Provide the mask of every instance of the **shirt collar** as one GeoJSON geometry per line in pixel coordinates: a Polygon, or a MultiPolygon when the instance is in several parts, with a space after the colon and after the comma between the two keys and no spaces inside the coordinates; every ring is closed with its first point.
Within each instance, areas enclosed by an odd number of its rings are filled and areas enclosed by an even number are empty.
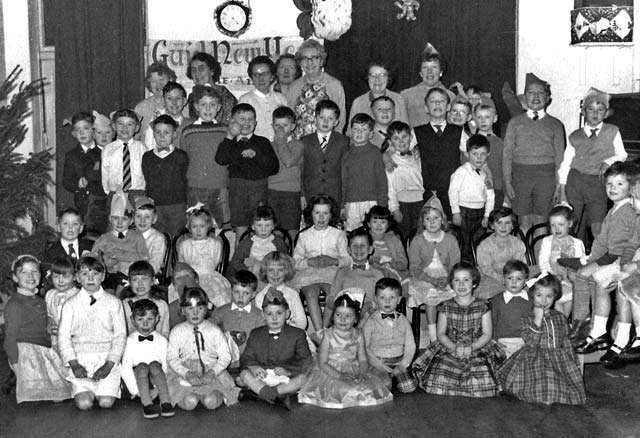
{"type": "Polygon", "coordinates": [[[80,144],[81,147],[85,153],[94,148],[95,146],[95,142],[93,142],[88,146],[87,146],[80,144]]]}
{"type": "MultiPolygon", "coordinates": [[[[112,231],[113,235],[117,238],[119,233],[120,233],[120,232],[113,230],[112,231]]],[[[125,237],[126,237],[129,230],[127,229],[128,230],[122,231],[122,232],[125,237]]]]}
{"type": "Polygon", "coordinates": [[[320,143],[322,143],[322,138],[325,137],[327,138],[327,144],[330,140],[330,139],[332,131],[329,132],[324,134],[317,132],[316,132],[319,144],[320,143]]]}
{"type": "MultiPolygon", "coordinates": [[[[204,123],[204,119],[203,121],[200,117],[192,124],[197,125],[202,125],[200,124],[204,123]]],[[[217,119],[214,119],[210,121],[213,123],[216,124],[219,123],[215,120],[217,119]]]]}
{"type": "Polygon", "coordinates": [[[253,133],[250,134],[245,136],[246,135],[240,135],[236,137],[236,141],[238,142],[242,140],[242,139],[246,139],[248,141],[253,137],[253,133]]]}
{"type": "Polygon", "coordinates": [[[504,291],[503,297],[506,304],[507,303],[508,304],[513,298],[518,297],[519,297],[527,301],[529,301],[529,297],[526,291],[522,290],[519,294],[514,294],[508,291],[504,291]]]}
{"type": "Polygon", "coordinates": [[[631,202],[631,198],[627,198],[621,201],[616,205],[612,208],[611,213],[615,213],[619,208],[626,204],[631,202]]]}
{"type": "Polygon", "coordinates": [[[585,125],[583,128],[583,130],[587,136],[591,136],[592,132],[592,130],[596,130],[596,134],[599,134],[601,131],[602,127],[604,123],[602,122],[600,122],[597,126],[593,127],[585,124],[585,125]]]}
{"type": "Polygon", "coordinates": [[[156,147],[154,150],[154,154],[159,157],[162,158],[164,158],[169,155],[174,151],[175,147],[172,145],[170,145],[169,148],[161,151],[156,147]]]}
{"type": "Polygon", "coordinates": [[[18,287],[17,288],[17,293],[24,296],[30,297],[34,297],[37,293],[37,289],[33,291],[29,291],[29,290],[18,287]]]}
{"type": "MultiPolygon", "coordinates": [[[[538,119],[542,119],[546,114],[546,111],[543,109],[539,110],[536,110],[538,117],[538,119]]],[[[528,117],[531,119],[533,119],[534,115],[534,111],[529,109],[526,112],[528,117]]]]}
{"type": "Polygon", "coordinates": [[[91,300],[90,299],[91,295],[97,300],[99,300],[104,294],[105,293],[103,288],[101,286],[100,289],[96,292],[92,294],[90,294],[83,288],[82,288],[80,293],[83,293],[85,297],[85,300],[90,302],[91,300]]]}
{"type": "Polygon", "coordinates": [[[68,249],[69,244],[71,244],[73,245],[75,249],[79,249],[79,240],[77,237],[76,239],[72,241],[68,241],[63,238],[61,238],[60,241],[61,245],[66,249],[64,250],[68,249]]]}
{"type": "Polygon", "coordinates": [[[434,131],[435,132],[437,131],[436,126],[440,126],[440,128],[444,131],[447,125],[447,124],[446,120],[441,123],[433,123],[431,120],[429,123],[434,131]]]}
{"type": "Polygon", "coordinates": [[[251,303],[250,303],[243,307],[238,306],[234,303],[231,304],[231,309],[232,311],[236,310],[243,311],[249,313],[251,312],[251,303]]]}
{"type": "Polygon", "coordinates": [[[254,94],[260,98],[265,99],[269,96],[270,93],[267,94],[263,93],[256,88],[254,88],[254,94]]]}
{"type": "MultiPolygon", "coordinates": [[[[369,261],[367,260],[364,264],[364,270],[367,271],[371,269],[371,267],[369,261]]],[[[357,263],[353,262],[351,266],[351,270],[354,270],[356,265],[362,265],[361,263],[357,263]]]]}

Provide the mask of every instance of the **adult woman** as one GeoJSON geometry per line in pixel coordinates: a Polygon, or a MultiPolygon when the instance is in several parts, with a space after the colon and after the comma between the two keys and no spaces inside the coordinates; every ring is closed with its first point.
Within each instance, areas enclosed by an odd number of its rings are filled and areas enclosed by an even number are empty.
{"type": "Polygon", "coordinates": [[[323,46],[317,40],[306,40],[300,46],[295,56],[303,71],[304,75],[292,83],[285,95],[289,105],[297,115],[297,124],[295,132],[296,139],[315,132],[315,108],[317,103],[322,100],[329,99],[335,102],[340,109],[339,122],[336,130],[342,132],[346,122],[345,105],[345,95],[343,87],[340,81],[322,70],[327,56],[323,46]]]}
{"type": "Polygon", "coordinates": [[[395,117],[392,119],[408,123],[407,105],[404,97],[400,94],[387,89],[390,82],[390,75],[386,66],[380,63],[371,63],[368,69],[367,78],[369,91],[356,98],[352,103],[349,120],[357,113],[365,113],[373,117],[371,106],[371,102],[376,98],[382,96],[387,96],[392,99],[395,105],[395,117]]]}
{"type": "MultiPolygon", "coordinates": [[[[187,77],[193,80],[195,85],[208,85],[215,89],[221,96],[221,108],[216,117],[216,121],[220,123],[229,123],[232,108],[237,104],[237,100],[233,94],[225,87],[215,83],[220,79],[221,73],[221,67],[218,61],[212,55],[202,52],[198,52],[192,57],[189,63],[189,68],[187,71],[187,77]]],[[[188,100],[189,116],[196,119],[198,118],[191,95],[188,100]]]]}
{"type": "Polygon", "coordinates": [[[163,89],[167,82],[172,81],[176,81],[176,73],[164,63],[160,62],[153,62],[147,69],[145,80],[145,87],[153,94],[136,105],[134,110],[142,120],[140,129],[136,135],[136,139],[140,139],[146,131],[151,121],[152,121],[164,111],[163,89]]]}
{"type": "Polygon", "coordinates": [[[297,79],[302,76],[302,70],[298,64],[294,55],[289,53],[285,53],[279,57],[275,65],[277,80],[273,87],[274,91],[277,91],[286,94],[287,91],[292,83],[297,79]]]}

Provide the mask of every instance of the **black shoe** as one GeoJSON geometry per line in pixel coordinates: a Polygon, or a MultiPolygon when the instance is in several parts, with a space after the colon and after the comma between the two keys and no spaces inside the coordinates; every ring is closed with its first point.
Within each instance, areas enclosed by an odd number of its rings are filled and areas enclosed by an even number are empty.
{"type": "Polygon", "coordinates": [[[575,350],[577,354],[588,354],[596,351],[608,349],[611,345],[611,341],[609,337],[608,332],[596,338],[593,338],[590,336],[582,342],[576,346],[575,350]]]}
{"type": "Polygon", "coordinates": [[[160,406],[160,415],[163,417],[171,417],[175,415],[175,411],[171,403],[162,403],[160,406]]]}
{"type": "Polygon", "coordinates": [[[600,361],[606,368],[613,369],[617,369],[621,368],[625,365],[620,356],[621,351],[617,352],[610,348],[606,352],[600,359],[600,361]]]}
{"type": "Polygon", "coordinates": [[[238,401],[258,401],[258,400],[262,401],[255,392],[247,388],[242,388],[244,389],[241,389],[238,395],[238,401]]]}
{"type": "Polygon", "coordinates": [[[152,404],[144,406],[143,407],[143,414],[144,418],[150,419],[157,418],[160,416],[160,407],[156,405],[152,404]]]}
{"type": "MultiPolygon", "coordinates": [[[[640,345],[626,348],[619,354],[620,359],[627,363],[636,363],[640,362],[640,345]]],[[[636,340],[640,340],[637,336],[632,342],[632,345],[636,340]]]]}
{"type": "Polygon", "coordinates": [[[291,400],[289,395],[285,394],[280,396],[275,399],[275,404],[279,406],[283,407],[288,410],[291,410],[291,400]]]}

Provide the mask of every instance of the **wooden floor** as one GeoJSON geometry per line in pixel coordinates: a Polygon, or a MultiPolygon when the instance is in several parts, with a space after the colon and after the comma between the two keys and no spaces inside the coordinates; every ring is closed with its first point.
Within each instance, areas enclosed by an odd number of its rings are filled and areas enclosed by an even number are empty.
{"type": "Polygon", "coordinates": [[[378,407],[349,409],[337,411],[296,404],[290,412],[258,402],[242,402],[230,408],[225,407],[213,412],[199,408],[191,413],[178,410],[174,418],[149,420],[143,419],[139,403],[119,400],[112,410],[78,411],[70,401],[62,403],[24,403],[18,406],[14,398],[0,397],[0,437],[75,437],[134,437],[138,438],[255,437],[392,437],[396,438],[413,437],[551,437],[555,438],[608,437],[614,438],[640,437],[640,365],[629,366],[621,370],[609,371],[596,363],[585,367],[587,405],[577,407],[556,405],[546,406],[524,403],[506,396],[490,399],[471,399],[428,395],[419,390],[415,394],[397,396],[393,402],[378,407]]]}

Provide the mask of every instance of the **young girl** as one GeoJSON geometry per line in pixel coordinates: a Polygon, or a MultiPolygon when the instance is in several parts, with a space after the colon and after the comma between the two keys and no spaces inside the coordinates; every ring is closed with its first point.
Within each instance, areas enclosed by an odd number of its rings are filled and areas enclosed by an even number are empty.
{"type": "Polygon", "coordinates": [[[562,287],[560,281],[551,274],[544,274],[531,286],[530,291],[534,306],[533,310],[522,319],[522,337],[526,345],[508,359],[497,372],[504,391],[524,401],[548,404],[556,403],[569,404],[584,404],[586,400],[584,385],[577,358],[568,339],[568,328],[566,317],[560,312],[553,309],[554,302],[562,296],[562,287]]]}
{"type": "Polygon", "coordinates": [[[121,294],[127,325],[127,330],[129,334],[134,332],[135,328],[131,319],[133,302],[143,299],[148,299],[155,303],[158,308],[158,314],[160,318],[156,326],[156,331],[168,339],[170,331],[170,326],[169,307],[167,303],[163,298],[161,290],[153,284],[154,280],[154,270],[150,263],[146,261],[137,261],[130,266],[128,274],[130,285],[124,288],[121,294]]]}
{"type": "Polygon", "coordinates": [[[461,262],[454,265],[449,276],[449,281],[456,295],[455,297],[442,303],[438,307],[437,342],[431,344],[425,352],[414,361],[412,370],[421,387],[428,393],[442,395],[455,395],[473,397],[492,397],[498,394],[498,383],[495,376],[498,365],[506,358],[501,346],[492,337],[491,307],[489,302],[474,297],[473,292],[480,280],[480,274],[474,266],[466,262],[461,262]]]}
{"type": "Polygon", "coordinates": [[[569,235],[574,223],[573,218],[573,210],[567,205],[557,205],[550,211],[548,219],[551,235],[543,238],[541,243],[540,250],[538,257],[540,271],[553,274],[561,281],[562,287],[562,297],[556,301],[554,308],[559,311],[564,313],[567,318],[570,314],[572,309],[573,284],[568,280],[566,268],[560,266],[557,262],[558,258],[582,258],[585,254],[585,250],[583,242],[579,239],[569,235]]]}
{"type": "Polygon", "coordinates": [[[261,309],[265,296],[269,290],[274,289],[282,293],[288,304],[290,312],[290,316],[286,322],[290,325],[305,330],[307,326],[307,318],[298,292],[285,284],[293,278],[294,274],[293,263],[292,258],[283,252],[273,251],[266,255],[262,260],[260,264],[260,280],[268,284],[255,296],[255,305],[261,309]]]}
{"type": "Polygon", "coordinates": [[[45,301],[37,295],[41,277],[40,262],[32,255],[21,255],[14,260],[11,268],[13,281],[17,284],[17,291],[8,301],[4,311],[5,323],[4,349],[8,357],[9,364],[17,378],[16,393],[17,402],[48,400],[60,401],[71,397],[70,389],[63,372],[64,366],[56,350],[51,347],[51,338],[47,330],[48,315],[45,301]]]}
{"type": "Polygon", "coordinates": [[[418,233],[410,243],[408,252],[411,277],[407,281],[410,300],[418,306],[427,304],[427,321],[429,336],[432,342],[436,340],[436,305],[454,296],[453,292],[447,286],[447,275],[452,266],[460,260],[460,250],[456,237],[446,232],[448,228],[447,220],[440,203],[436,197],[436,201],[425,204],[422,209],[421,214],[422,221],[419,225],[418,233]]]}
{"type": "Polygon", "coordinates": [[[351,262],[347,248],[347,240],[343,231],[339,230],[333,226],[337,209],[335,201],[327,195],[317,195],[310,200],[309,207],[313,225],[299,234],[293,256],[296,273],[291,283],[292,287],[300,288],[305,298],[312,323],[316,331],[322,330],[322,314],[319,302],[320,292],[329,295],[331,284],[339,267],[348,266],[351,262]]]}
{"type": "Polygon", "coordinates": [[[216,237],[209,237],[210,228],[217,226],[212,216],[200,202],[187,209],[188,218],[187,227],[192,235],[178,244],[177,253],[179,262],[185,262],[195,269],[199,277],[199,284],[205,291],[211,302],[217,307],[221,306],[231,301],[231,287],[229,281],[215,270],[222,260],[223,252],[222,242],[216,237]]]}
{"type": "Polygon", "coordinates": [[[377,405],[391,401],[393,397],[379,376],[373,373],[369,366],[366,353],[364,337],[360,329],[355,328],[358,321],[359,305],[346,294],[336,298],[333,316],[333,325],[325,330],[320,344],[317,362],[310,371],[305,384],[300,391],[298,398],[299,402],[329,408],[341,409],[356,406],[366,406],[377,405]]]}
{"type": "Polygon", "coordinates": [[[237,395],[239,391],[226,369],[232,359],[226,339],[221,329],[207,319],[209,311],[207,294],[199,287],[185,289],[180,302],[181,308],[186,321],[175,326],[170,335],[167,356],[168,370],[167,381],[171,403],[185,410],[193,410],[200,402],[206,409],[215,409],[223,403],[231,405],[237,402],[237,395]]]}
{"type": "Polygon", "coordinates": [[[54,261],[51,267],[50,278],[54,288],[49,290],[45,296],[45,301],[47,306],[48,320],[48,329],[51,334],[51,339],[52,347],[57,349],[58,337],[58,328],[60,321],[62,307],[66,301],[77,293],[79,289],[74,285],[75,267],[73,261],[70,257],[63,257],[54,261]]]}
{"type": "Polygon", "coordinates": [[[374,252],[369,259],[370,264],[374,267],[382,270],[386,277],[392,277],[400,280],[407,275],[408,262],[404,246],[397,234],[388,230],[394,221],[392,215],[387,207],[377,205],[372,207],[365,216],[365,223],[367,228],[373,239],[374,252]]]}
{"type": "Polygon", "coordinates": [[[493,210],[489,217],[489,222],[494,232],[479,244],[477,250],[477,265],[482,275],[480,285],[476,291],[477,298],[489,299],[503,290],[503,278],[502,273],[505,263],[510,260],[519,260],[526,263],[526,250],[523,240],[510,234],[517,225],[516,216],[510,208],[500,207],[493,210]]]}
{"type": "Polygon", "coordinates": [[[258,276],[261,268],[261,261],[265,256],[273,251],[279,251],[286,253],[287,249],[282,237],[273,233],[276,223],[275,213],[271,207],[267,206],[260,206],[256,208],[252,222],[252,228],[253,234],[241,240],[235,250],[232,258],[229,264],[229,269],[228,276],[231,277],[237,270],[249,270],[258,276]]]}

